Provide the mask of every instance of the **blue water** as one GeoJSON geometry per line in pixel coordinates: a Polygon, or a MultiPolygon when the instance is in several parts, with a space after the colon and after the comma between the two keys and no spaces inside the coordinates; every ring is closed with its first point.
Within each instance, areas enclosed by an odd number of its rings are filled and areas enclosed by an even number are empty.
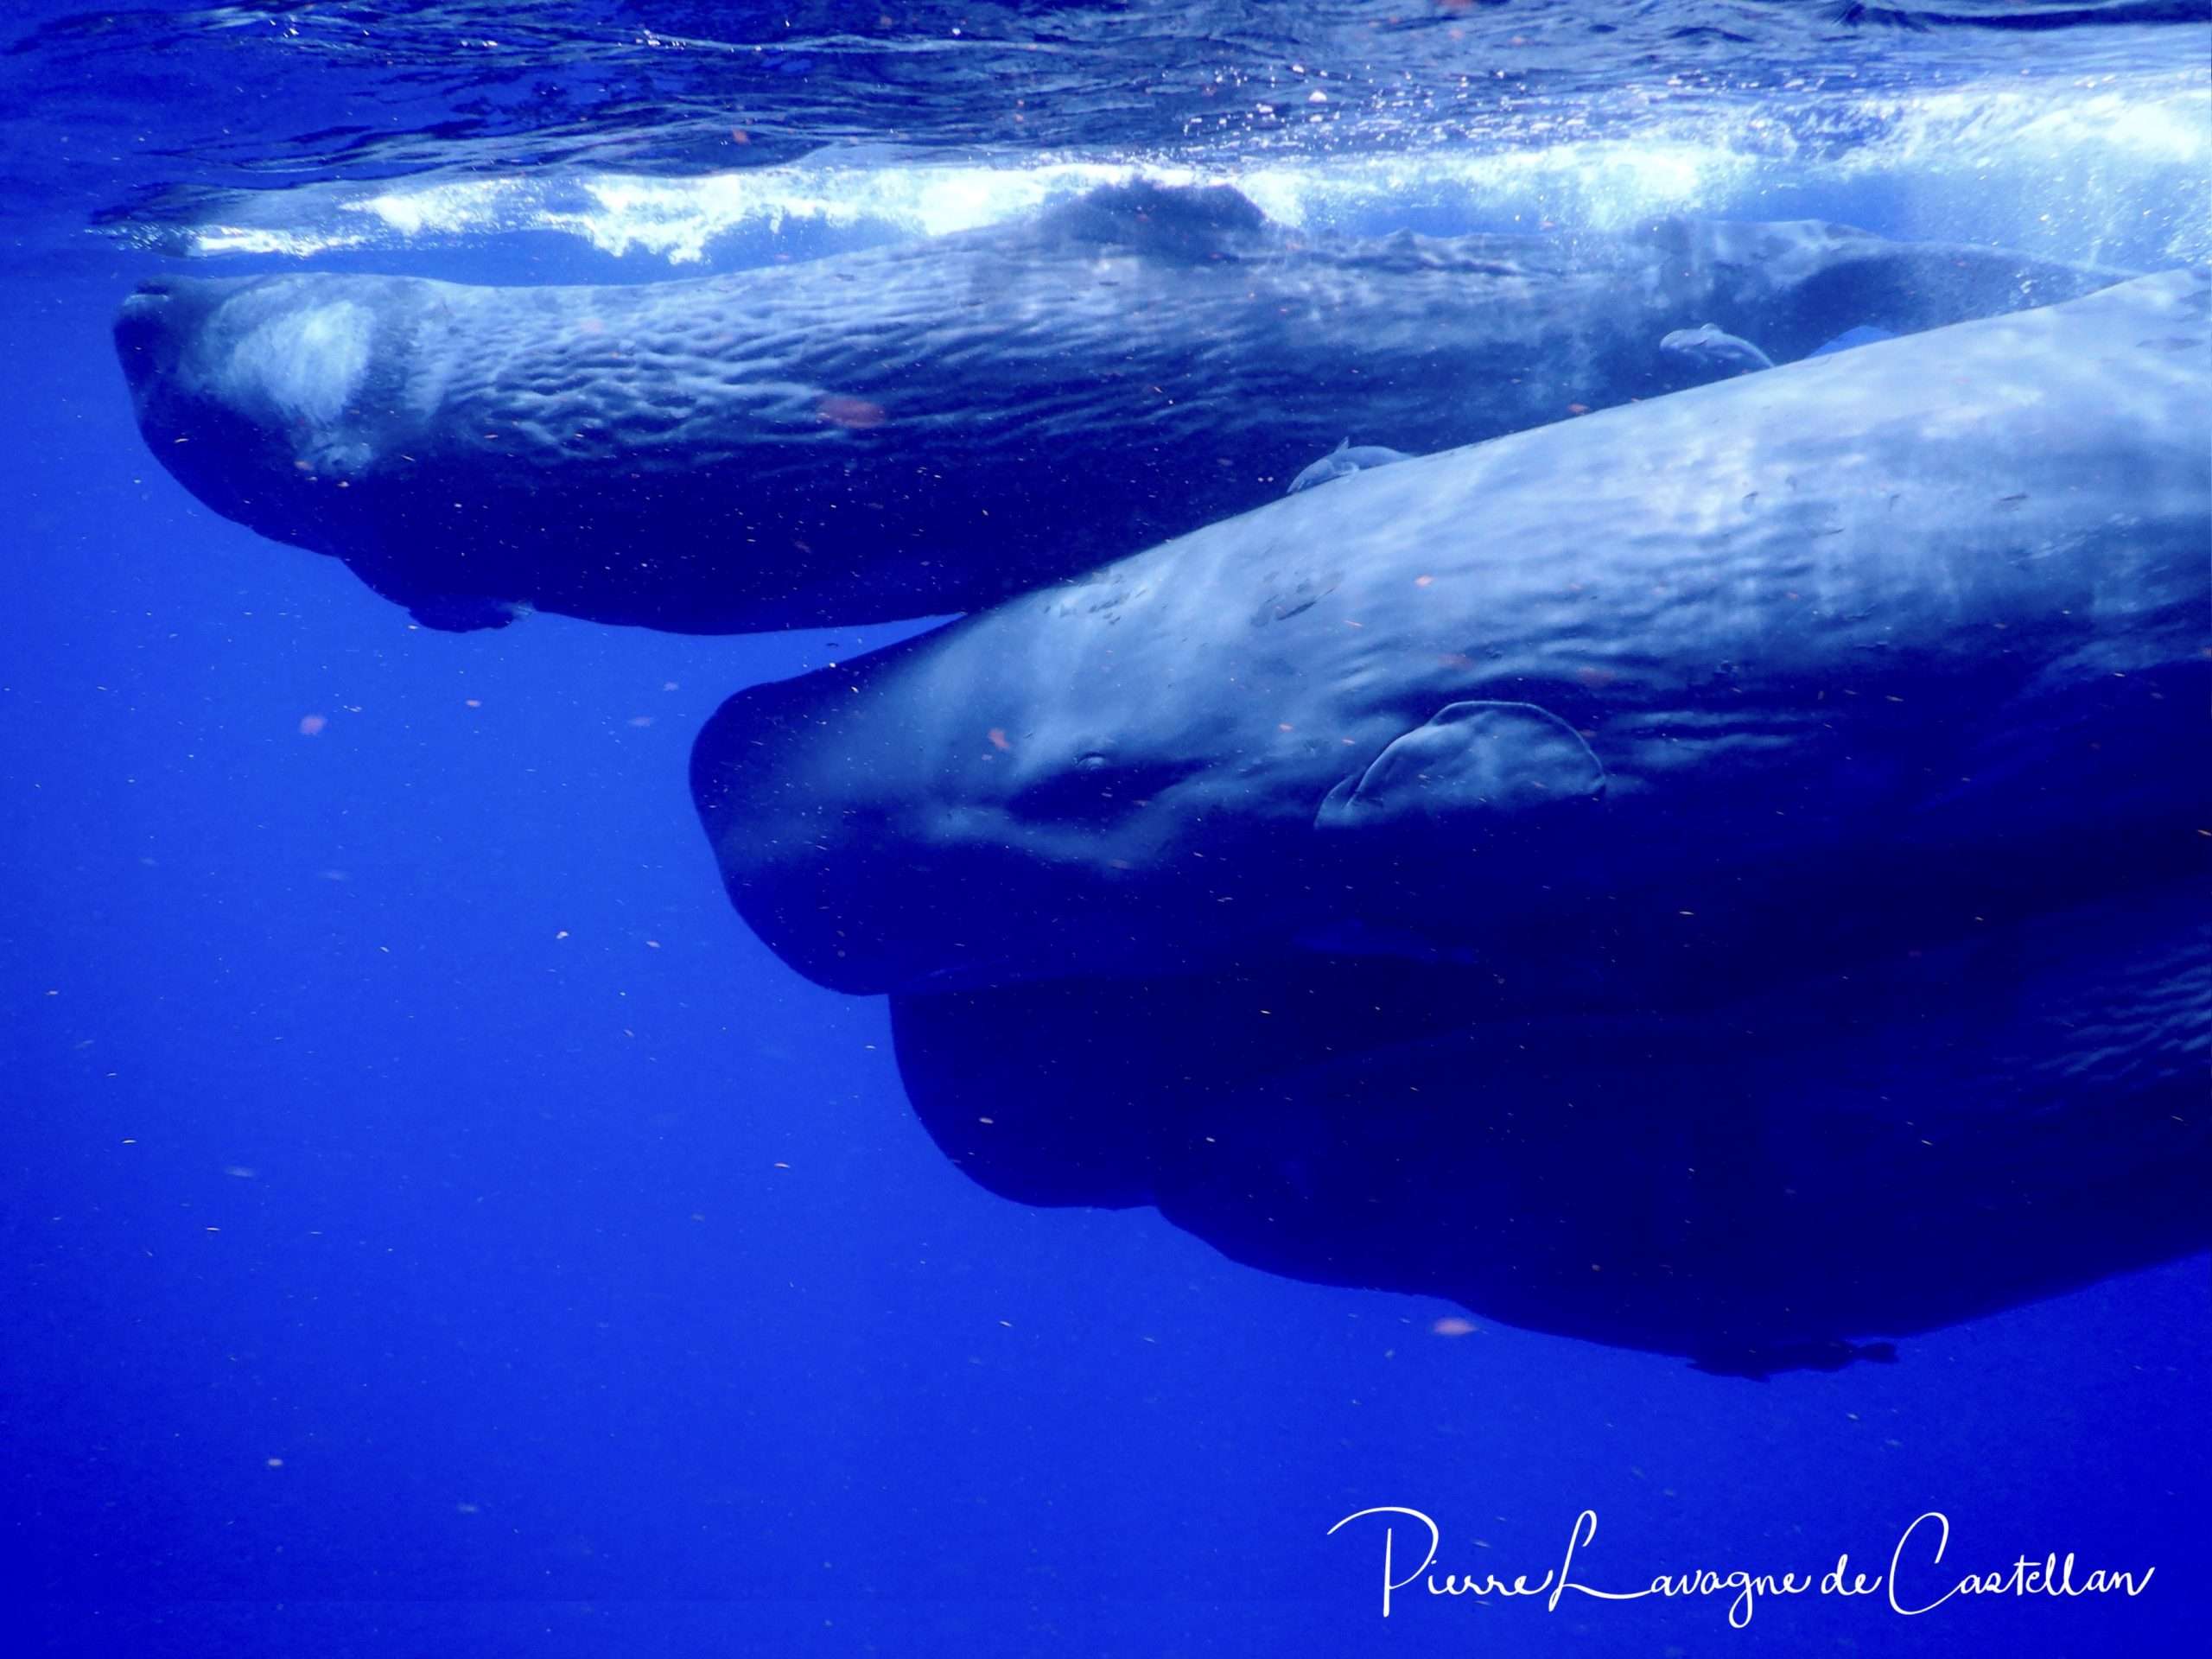
{"type": "Polygon", "coordinates": [[[423,632],[332,562],[261,541],[192,500],[141,442],[107,338],[120,296],[161,270],[380,269],[494,282],[652,280],[991,222],[1128,168],[1236,181],[1281,217],[1355,228],[1622,224],[1651,210],[1808,217],[2154,269],[2207,257],[2206,9],[1956,3],[1918,15],[1810,4],[969,6],[598,4],[22,7],[0,75],[6,369],[0,470],[12,558],[0,623],[0,1641],[9,1651],[166,1655],[2183,1653],[2212,1617],[2207,1266],[2186,1261],[1909,1341],[1899,1364],[1736,1382],[1665,1358],[1515,1331],[1422,1299],[1293,1283],[1235,1266],[1147,1211],[1030,1210],[990,1196],[937,1152],[902,1097],[883,1004],[819,991],[777,963],[726,904],[684,786],[690,738],[729,692],[897,637],[892,627],[715,640],[537,619],[493,633],[423,632]],[[1916,1516],[1945,1511],[1961,1571],[2054,1553],[2157,1575],[2140,1598],[1982,1598],[1904,1618],[1876,1599],[1772,1598],[1732,1630],[1724,1595],[1675,1602],[1380,1600],[1381,1532],[1331,1524],[1375,1504],[1434,1516],[1447,1569],[1543,1573],[1592,1509],[1578,1579],[1625,1588],[1662,1572],[1880,1570],[1916,1516]]]}

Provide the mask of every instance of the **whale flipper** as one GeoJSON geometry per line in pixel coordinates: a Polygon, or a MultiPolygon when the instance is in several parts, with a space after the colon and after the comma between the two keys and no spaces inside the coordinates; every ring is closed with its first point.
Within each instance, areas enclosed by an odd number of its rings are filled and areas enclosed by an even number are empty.
{"type": "Polygon", "coordinates": [[[409,605],[410,616],[420,626],[440,632],[467,632],[505,627],[528,613],[528,606],[517,602],[469,595],[441,595],[412,601],[409,605]]]}
{"type": "Polygon", "coordinates": [[[1895,1344],[1886,1341],[1855,1343],[1840,1339],[1708,1350],[1693,1357],[1690,1368],[1704,1374],[1766,1382],[1778,1373],[1793,1370],[1834,1372],[1854,1363],[1896,1363],[1898,1357],[1895,1344]]]}
{"type": "Polygon", "coordinates": [[[1491,821],[1593,801],[1605,791],[1605,770],[1584,739],[1558,717],[1531,703],[1463,701],[1446,706],[1424,725],[1397,738],[1360,774],[1344,779],[1328,794],[1317,814],[1316,828],[1334,831],[1402,830],[1475,817],[1491,821]]]}

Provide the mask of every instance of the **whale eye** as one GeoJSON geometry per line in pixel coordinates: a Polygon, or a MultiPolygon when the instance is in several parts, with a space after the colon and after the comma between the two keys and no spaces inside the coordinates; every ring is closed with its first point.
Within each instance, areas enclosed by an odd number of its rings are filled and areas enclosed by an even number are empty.
{"type": "Polygon", "coordinates": [[[1086,752],[1065,768],[1026,785],[1008,803],[1013,812],[1033,821],[1101,824],[1148,804],[1153,798],[1201,768],[1194,763],[1118,764],[1104,753],[1086,752]]]}

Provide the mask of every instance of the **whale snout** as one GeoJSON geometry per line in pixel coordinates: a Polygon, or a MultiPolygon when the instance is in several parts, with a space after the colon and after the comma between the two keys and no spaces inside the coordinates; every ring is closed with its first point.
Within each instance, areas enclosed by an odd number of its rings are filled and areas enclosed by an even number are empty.
{"type": "Polygon", "coordinates": [[[1101,881],[1093,861],[1056,855],[1066,799],[1038,818],[996,774],[1016,762],[1005,734],[989,728],[960,741],[932,724],[932,699],[895,671],[899,659],[924,641],[890,646],[864,665],[753,686],[728,698],[702,730],[692,750],[692,796],[733,905],[753,931],[791,967],[825,988],[849,995],[974,988],[1027,978],[1117,970],[1113,922],[1137,902],[1121,881],[1101,881]],[[1041,939],[1028,924],[1046,917],[1041,939]]]}
{"type": "Polygon", "coordinates": [[[331,308],[306,312],[291,300],[299,277],[233,279],[168,278],[147,282],[124,300],[114,319],[113,340],[141,435],[174,477],[210,509],[261,534],[321,550],[330,549],[331,502],[318,480],[358,472],[364,445],[345,424],[327,419],[336,398],[351,393],[366,353],[359,328],[330,326],[331,308]]]}
{"type": "Polygon", "coordinates": [[[353,290],[292,276],[239,279],[164,279],[146,283],[122,302],[113,329],[118,354],[150,438],[163,426],[213,418],[256,432],[281,432],[313,440],[347,423],[366,382],[378,335],[378,312],[353,290]]]}
{"type": "Polygon", "coordinates": [[[118,356],[130,389],[137,394],[175,368],[178,339],[175,321],[178,308],[168,283],[149,282],[123,302],[113,327],[118,356]]]}
{"type": "Polygon", "coordinates": [[[899,854],[910,842],[896,831],[893,803],[865,785],[879,771],[869,764],[869,734],[846,725],[842,743],[824,741],[823,727],[838,721],[838,706],[810,695],[814,677],[749,687],[725,702],[695,741],[691,763],[691,791],[730,898],[747,923],[801,973],[825,987],[851,995],[885,990],[897,950],[895,920],[903,906],[929,903],[928,879],[899,854]]]}
{"type": "Polygon", "coordinates": [[[207,341],[212,326],[219,322],[222,302],[240,287],[235,281],[178,278],[148,281],[122,302],[112,328],[116,350],[142,426],[149,442],[156,443],[182,435],[210,416],[225,413],[206,372],[207,341]]]}
{"type": "Polygon", "coordinates": [[[122,302],[113,325],[114,343],[141,433],[151,450],[194,493],[227,517],[239,518],[223,454],[228,448],[253,445],[258,435],[212,397],[195,367],[196,343],[212,310],[204,283],[183,279],[147,282],[122,302]]]}

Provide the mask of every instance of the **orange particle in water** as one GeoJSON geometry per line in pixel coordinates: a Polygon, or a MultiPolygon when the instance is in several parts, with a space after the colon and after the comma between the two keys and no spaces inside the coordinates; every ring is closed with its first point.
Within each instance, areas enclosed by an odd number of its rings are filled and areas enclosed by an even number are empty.
{"type": "Polygon", "coordinates": [[[1570,403],[1567,406],[1568,410],[1571,414],[1579,416],[1589,412],[1588,406],[1579,403],[1570,403]]]}
{"type": "Polygon", "coordinates": [[[1431,1328],[1434,1334],[1449,1337],[1459,1337],[1474,1333],[1477,1328],[1471,1322],[1463,1318],[1447,1315],[1434,1321],[1431,1328]]]}
{"type": "Polygon", "coordinates": [[[1433,579],[1433,575],[1423,575],[1414,578],[1414,585],[1422,588],[1432,585],[1433,579]]]}
{"type": "Polygon", "coordinates": [[[993,747],[1001,751],[1009,751],[1011,746],[1003,729],[994,728],[989,730],[987,735],[993,747]]]}
{"type": "Polygon", "coordinates": [[[850,429],[866,429],[883,423],[887,414],[880,404],[856,397],[832,394],[819,398],[817,407],[817,416],[825,422],[850,429]]]}
{"type": "Polygon", "coordinates": [[[308,715],[302,718],[298,723],[298,731],[302,735],[313,736],[321,732],[327,724],[327,717],[318,715],[308,715]]]}
{"type": "Polygon", "coordinates": [[[738,144],[747,144],[750,141],[749,134],[743,128],[733,127],[728,133],[732,143],[738,144]]]}
{"type": "Polygon", "coordinates": [[[1576,677],[1585,686],[1593,689],[1599,689],[1613,682],[1618,677],[1612,671],[1597,667],[1586,667],[1577,671],[1576,677]]]}
{"type": "Polygon", "coordinates": [[[588,335],[597,335],[604,333],[606,325],[601,319],[594,316],[581,319],[577,325],[578,332],[588,335]]]}

